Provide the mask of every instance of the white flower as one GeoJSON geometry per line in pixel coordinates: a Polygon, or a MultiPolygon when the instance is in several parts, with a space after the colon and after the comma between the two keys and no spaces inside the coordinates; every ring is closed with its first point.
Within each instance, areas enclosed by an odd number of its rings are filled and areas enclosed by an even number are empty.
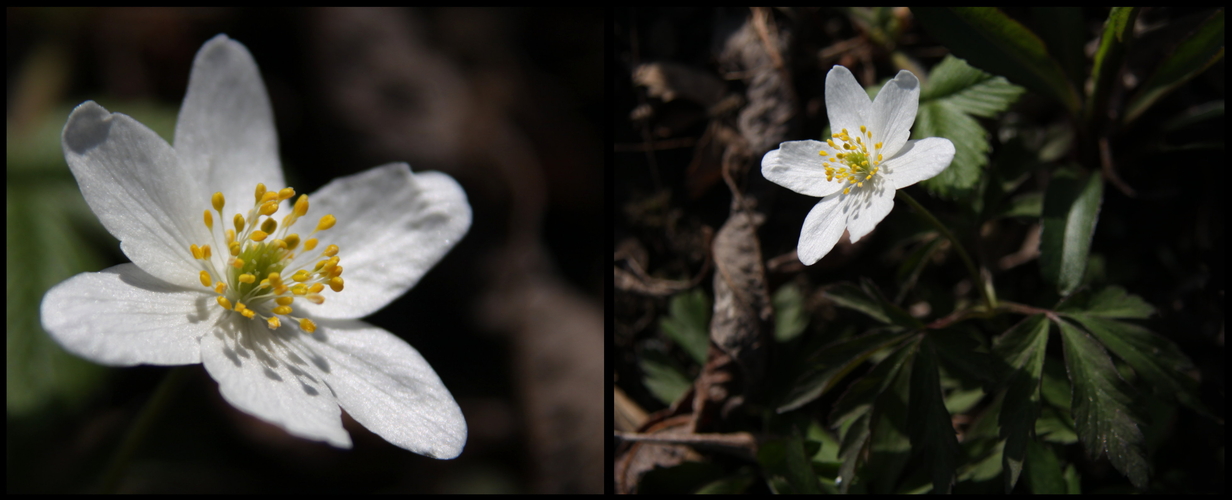
{"type": "Polygon", "coordinates": [[[463,190],[450,176],[435,172],[413,174],[405,163],[390,164],[334,181],[307,197],[284,185],[270,103],[255,63],[245,47],[221,34],[207,42],[197,54],[171,146],[139,122],[87,100],[73,111],[62,134],[63,152],[88,204],[133,263],[79,275],[53,287],[40,305],[43,326],[67,351],[102,364],[117,366],[203,364],[229,404],[298,436],[349,449],[352,440],[342,426],[340,406],[361,424],[397,446],[434,458],[456,458],[465,444],[467,428],[459,407],[427,361],[404,341],[382,329],[355,319],[377,311],[407,291],[467,233],[472,213],[463,190]]]}
{"type": "Polygon", "coordinates": [[[853,243],[868,234],[892,210],[895,191],[936,175],[948,167],[955,153],[954,145],[945,138],[908,139],[918,108],[919,80],[905,69],[886,84],[872,102],[846,67],[836,66],[827,75],[825,97],[833,137],[825,142],[809,140],[785,142],[762,158],[762,174],[769,180],[801,194],[824,198],[817,203],[805,219],[798,244],[797,257],[806,265],[814,264],[830,252],[847,228],[853,243]]]}

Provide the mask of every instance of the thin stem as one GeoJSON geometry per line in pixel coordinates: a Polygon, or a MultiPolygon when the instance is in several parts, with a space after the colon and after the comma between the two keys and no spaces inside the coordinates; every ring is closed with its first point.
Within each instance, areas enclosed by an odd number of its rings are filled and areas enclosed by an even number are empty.
{"type": "Polygon", "coordinates": [[[136,451],[159,417],[168,405],[177,389],[182,386],[190,370],[187,366],[179,366],[172,369],[165,377],[145,405],[137,419],[130,427],[126,435],[114,454],[106,472],[103,477],[101,489],[102,493],[115,493],[136,451]]]}
{"type": "Polygon", "coordinates": [[[966,250],[950,230],[917,201],[904,190],[900,189],[896,194],[914,208],[923,218],[931,224],[945,237],[951,241],[956,251],[965,265],[973,280],[974,285],[979,291],[989,311],[996,308],[996,301],[989,288],[989,284],[985,282],[966,250]]]}

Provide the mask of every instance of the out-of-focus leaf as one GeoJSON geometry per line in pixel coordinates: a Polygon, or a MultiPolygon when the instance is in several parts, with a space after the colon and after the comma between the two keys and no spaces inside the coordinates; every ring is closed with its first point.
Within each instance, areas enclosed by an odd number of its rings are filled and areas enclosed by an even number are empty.
{"type": "Polygon", "coordinates": [[[1029,441],[1026,448],[1026,461],[1028,465],[1024,479],[1026,486],[1033,494],[1062,494],[1067,492],[1066,483],[1060,460],[1048,445],[1037,441],[1029,441]]]}
{"type": "Polygon", "coordinates": [[[785,445],[786,478],[797,494],[817,494],[821,493],[820,485],[817,477],[812,467],[812,463],[806,454],[804,443],[798,432],[787,438],[785,445]]]}
{"type": "Polygon", "coordinates": [[[1117,83],[1116,77],[1120,72],[1131,37],[1134,24],[1139,9],[1135,7],[1113,7],[1104,26],[1099,47],[1096,51],[1091,76],[1093,87],[1090,98],[1086,102],[1085,119],[1089,121],[1094,117],[1103,116],[1106,108],[1108,99],[1117,83]]]}
{"type": "Polygon", "coordinates": [[[638,493],[647,494],[686,494],[691,493],[704,486],[727,476],[727,474],[719,464],[706,462],[686,461],[676,466],[656,468],[647,472],[642,476],[637,489],[638,493]]]}
{"type": "Polygon", "coordinates": [[[681,397],[691,386],[692,382],[676,365],[667,355],[655,350],[646,350],[641,355],[639,365],[645,376],[643,382],[646,388],[658,399],[666,405],[670,405],[681,397]]]}
{"type": "Polygon", "coordinates": [[[953,163],[937,176],[922,182],[923,186],[934,194],[952,199],[964,196],[973,189],[988,159],[989,144],[986,131],[973,117],[990,118],[1005,110],[1020,96],[1024,89],[1009,83],[1003,78],[994,76],[971,67],[964,60],[948,56],[933,69],[921,93],[921,98],[917,119],[912,131],[912,138],[943,137],[953,141],[956,151],[953,163]]]}
{"type": "Polygon", "coordinates": [[[665,334],[680,346],[700,365],[704,364],[708,355],[709,341],[708,327],[710,311],[709,300],[703,291],[698,288],[675,295],[672,299],[669,306],[669,315],[660,320],[660,327],[665,334]]]}
{"type": "Polygon", "coordinates": [[[1180,43],[1143,84],[1127,106],[1124,118],[1125,123],[1132,122],[1161,98],[1204,71],[1223,57],[1225,40],[1224,9],[1220,8],[1213,12],[1193,33],[1190,37],[1180,43]]]}
{"type": "Polygon", "coordinates": [[[880,322],[908,328],[920,328],[922,324],[903,310],[886,299],[871,281],[865,280],[859,286],[849,283],[841,283],[830,286],[825,290],[826,296],[840,306],[861,312],[880,322]]]}
{"type": "Polygon", "coordinates": [[[1068,81],[1059,63],[1050,54],[1043,41],[1030,30],[998,9],[983,7],[955,7],[951,8],[912,8],[913,14],[933,37],[940,41],[957,56],[968,61],[971,65],[1025,87],[1059,102],[1074,116],[1078,115],[1080,99],[1076,88],[1068,81]]]}
{"type": "Polygon", "coordinates": [[[941,245],[944,240],[936,232],[926,234],[927,240],[915,247],[899,265],[896,275],[897,281],[901,284],[895,303],[902,303],[903,299],[915,284],[923,270],[935,252],[941,245]]]}
{"type": "Polygon", "coordinates": [[[804,297],[797,286],[792,283],[787,283],[780,287],[772,297],[775,313],[775,339],[779,342],[786,342],[795,338],[804,331],[808,324],[809,317],[804,307],[804,297]]]}
{"type": "Polygon", "coordinates": [[[1128,478],[1135,487],[1144,490],[1149,480],[1149,464],[1143,450],[1144,438],[1131,407],[1133,399],[1129,388],[1122,380],[1104,348],[1088,334],[1061,318],[1057,323],[1060,328],[1066,367],[1073,387],[1072,406],[1076,429],[1088,456],[1093,459],[1104,453],[1114,467],[1128,478]]]}
{"type": "Polygon", "coordinates": [[[1041,222],[1040,265],[1044,279],[1055,286],[1060,295],[1068,295],[1081,284],[1087,261],[1091,241],[1096,225],[1102,200],[1103,183],[1101,175],[1091,173],[1083,180],[1070,169],[1058,169],[1049,184],[1044,199],[1041,222]]]}
{"type": "Polygon", "coordinates": [[[747,492],[748,488],[757,480],[757,477],[751,470],[743,469],[735,475],[716,480],[697,489],[694,493],[699,494],[738,494],[747,492]]]}
{"type": "Polygon", "coordinates": [[[1013,198],[1009,203],[1004,206],[996,214],[991,214],[990,218],[999,218],[1024,217],[1033,219],[1041,217],[1043,202],[1043,193],[1039,192],[1030,192],[1013,198]]]}

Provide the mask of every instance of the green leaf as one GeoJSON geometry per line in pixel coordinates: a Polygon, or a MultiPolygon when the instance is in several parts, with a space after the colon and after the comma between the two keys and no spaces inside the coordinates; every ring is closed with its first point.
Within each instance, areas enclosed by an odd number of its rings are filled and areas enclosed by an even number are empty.
{"type": "Polygon", "coordinates": [[[871,281],[864,279],[859,287],[851,283],[839,283],[825,288],[825,296],[834,301],[836,305],[861,312],[880,322],[908,328],[919,328],[923,326],[919,321],[885,298],[871,281]]]}
{"type": "Polygon", "coordinates": [[[670,405],[679,399],[691,387],[692,381],[676,365],[669,356],[659,351],[649,349],[642,352],[639,365],[644,375],[643,384],[654,396],[666,405],[670,405]]]}
{"type": "Polygon", "coordinates": [[[1097,222],[1102,199],[1103,183],[1100,174],[1090,174],[1082,180],[1070,169],[1058,169],[1049,184],[1045,195],[1041,222],[1040,263],[1041,271],[1046,282],[1054,285],[1060,294],[1067,295],[1080,285],[1086,267],[1091,241],[1097,222]]]}
{"type": "Polygon", "coordinates": [[[1085,292],[1076,293],[1057,307],[1058,312],[1073,313],[1080,313],[1090,317],[1113,318],[1146,319],[1154,312],[1154,308],[1140,297],[1129,294],[1123,288],[1116,286],[1109,286],[1095,293],[1085,292]]]}
{"type": "Polygon", "coordinates": [[[993,348],[994,353],[1012,370],[1008,377],[999,417],[1000,435],[1005,441],[1002,458],[1005,474],[1005,491],[1009,494],[1017,483],[1027,457],[1029,444],[1034,441],[1036,419],[1038,418],[1041,399],[1040,387],[1048,337],[1048,324],[1043,314],[1036,314],[1025,319],[996,339],[993,348]]]}
{"type": "Polygon", "coordinates": [[[910,334],[894,331],[882,330],[848,340],[828,345],[809,358],[809,368],[800,375],[782,404],[776,409],[780,413],[790,411],[809,403],[829,391],[845,376],[873,355],[882,349],[900,342],[910,334]]]}
{"type": "Polygon", "coordinates": [[[949,55],[933,69],[921,93],[921,100],[916,122],[913,127],[912,138],[943,137],[953,141],[956,151],[953,163],[937,176],[922,182],[923,186],[935,195],[952,199],[963,197],[970,192],[978,181],[983,168],[988,162],[989,143],[986,130],[973,117],[993,117],[1008,108],[1025,90],[1002,79],[971,67],[964,61],[949,55]]]}
{"type": "Polygon", "coordinates": [[[1080,99],[1077,91],[1068,80],[1058,61],[1052,57],[1043,41],[1030,30],[998,9],[982,7],[959,7],[955,8],[912,8],[912,13],[930,35],[940,41],[957,56],[966,60],[972,65],[995,75],[1003,76],[1010,81],[1058,101],[1074,116],[1078,115],[1080,99]]]}
{"type": "Polygon", "coordinates": [[[1225,40],[1224,17],[1224,10],[1220,8],[1212,13],[1188,38],[1184,40],[1164,59],[1156,70],[1143,84],[1127,106],[1124,119],[1125,123],[1132,122],[1163,97],[1194,77],[1206,70],[1223,57],[1225,40]]]}
{"type": "Polygon", "coordinates": [[[1073,318],[1094,335],[1113,353],[1132,367],[1141,378],[1150,384],[1155,395],[1168,400],[1174,399],[1202,414],[1212,416],[1202,404],[1198,393],[1198,381],[1187,374],[1195,369],[1193,362],[1171,341],[1144,328],[1132,324],[1103,318],[1088,314],[1072,314],[1073,318]]]}
{"type": "Polygon", "coordinates": [[[1132,34],[1134,23],[1138,13],[1138,7],[1113,7],[1104,26],[1099,47],[1096,51],[1091,76],[1093,83],[1091,95],[1086,104],[1085,120],[1090,121],[1105,114],[1109,98],[1118,84],[1117,77],[1120,73],[1132,34]]]}
{"type": "Polygon", "coordinates": [[[925,336],[916,353],[912,368],[907,416],[907,426],[912,445],[912,452],[927,457],[934,493],[949,493],[953,484],[959,448],[951,416],[946,408],[942,391],[937,356],[930,336],[925,336]]]}
{"type": "Polygon", "coordinates": [[[819,481],[812,467],[812,463],[806,454],[804,443],[797,430],[793,435],[786,440],[785,447],[786,478],[797,494],[820,494],[821,490],[819,481]]]}
{"type": "Polygon", "coordinates": [[[791,282],[781,286],[775,293],[772,298],[775,314],[775,338],[780,343],[789,341],[795,338],[804,331],[808,324],[809,318],[808,314],[804,307],[804,297],[797,286],[791,282]]]}
{"type": "Polygon", "coordinates": [[[709,299],[701,289],[694,289],[676,295],[671,300],[669,307],[669,315],[660,320],[660,327],[662,331],[688,353],[700,366],[706,362],[709,346],[709,325],[710,308],[709,299]]]}
{"type": "Polygon", "coordinates": [[[1034,219],[1040,217],[1042,213],[1043,201],[1043,193],[1037,192],[1029,192],[1014,198],[1006,205],[995,213],[990,215],[990,218],[1001,218],[1024,217],[1034,219]]]}
{"type": "Polygon", "coordinates": [[[1093,459],[1105,453],[1112,465],[1129,479],[1136,488],[1145,489],[1149,480],[1149,465],[1143,449],[1146,442],[1131,407],[1133,398],[1128,387],[1122,380],[1104,348],[1087,333],[1062,318],[1056,322],[1060,328],[1066,367],[1073,389],[1071,404],[1077,432],[1089,457],[1093,459]]]}

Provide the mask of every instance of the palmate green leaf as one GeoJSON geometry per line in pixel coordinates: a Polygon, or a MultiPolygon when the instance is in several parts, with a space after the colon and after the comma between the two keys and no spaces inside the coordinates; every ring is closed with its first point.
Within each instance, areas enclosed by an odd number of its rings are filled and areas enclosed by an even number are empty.
{"type": "Polygon", "coordinates": [[[1049,183],[1044,199],[1040,243],[1040,268],[1046,282],[1053,284],[1061,295],[1068,295],[1080,285],[1085,271],[1092,238],[1096,225],[1102,200],[1103,180],[1099,173],[1092,173],[1083,178],[1070,169],[1058,169],[1049,183]]]}
{"type": "Polygon", "coordinates": [[[701,289],[695,289],[675,295],[672,299],[669,306],[669,315],[660,320],[660,327],[665,334],[680,346],[700,365],[706,362],[709,345],[709,337],[708,328],[710,313],[709,299],[701,289]]]}
{"type": "Polygon", "coordinates": [[[1027,318],[996,339],[993,348],[994,354],[1012,370],[1007,381],[999,417],[1000,435],[1005,441],[1002,458],[1005,474],[1006,493],[1012,491],[1018,480],[1027,456],[1027,450],[1035,434],[1035,424],[1039,414],[1041,399],[1040,387],[1048,336],[1048,324],[1043,314],[1037,314],[1027,318]]]}
{"type": "Polygon", "coordinates": [[[777,411],[781,413],[793,410],[809,403],[829,391],[845,376],[877,352],[887,347],[899,343],[911,334],[896,331],[880,330],[854,338],[825,346],[809,359],[809,368],[801,374],[777,411]]]}
{"type": "Polygon", "coordinates": [[[1089,457],[1096,458],[1101,454],[1106,454],[1111,464],[1129,479],[1136,488],[1145,489],[1149,480],[1149,464],[1143,450],[1144,438],[1131,407],[1133,398],[1130,393],[1131,389],[1122,380],[1106,351],[1094,338],[1066,320],[1061,318],[1057,322],[1061,332],[1066,368],[1073,387],[1072,404],[1076,430],[1089,457]]]}
{"type": "Polygon", "coordinates": [[[927,457],[934,493],[949,493],[953,484],[959,448],[950,413],[946,409],[941,387],[937,356],[930,336],[925,336],[919,345],[912,365],[907,425],[913,453],[927,457]]]}
{"type": "Polygon", "coordinates": [[[1138,296],[1129,294],[1123,288],[1116,286],[1110,286],[1095,292],[1080,292],[1074,294],[1057,307],[1057,311],[1065,313],[1080,313],[1090,317],[1113,318],[1144,319],[1153,314],[1154,308],[1138,296]]]}
{"type": "Polygon", "coordinates": [[[1198,395],[1198,382],[1187,374],[1195,368],[1193,362],[1171,341],[1140,326],[1087,314],[1069,314],[1117,356],[1131,366],[1139,376],[1152,386],[1153,393],[1164,399],[1173,399],[1202,414],[1212,416],[1202,404],[1198,395]]]}
{"type": "Polygon", "coordinates": [[[931,35],[941,42],[957,56],[963,58],[976,67],[993,74],[1006,77],[1010,81],[1058,101],[1074,116],[1078,115],[1080,99],[1077,90],[1066,77],[1059,62],[1050,55],[1048,47],[1036,34],[998,9],[982,7],[957,7],[953,8],[912,8],[912,13],[931,35]]]}
{"type": "Polygon", "coordinates": [[[964,60],[948,56],[933,69],[921,93],[921,99],[916,122],[912,130],[912,138],[945,137],[953,142],[956,152],[952,164],[937,176],[922,182],[923,186],[935,195],[953,199],[966,196],[975,186],[988,159],[989,144],[986,130],[973,117],[990,118],[1007,109],[1024,92],[1023,88],[1011,84],[1003,78],[994,76],[971,67],[964,60]]]}

